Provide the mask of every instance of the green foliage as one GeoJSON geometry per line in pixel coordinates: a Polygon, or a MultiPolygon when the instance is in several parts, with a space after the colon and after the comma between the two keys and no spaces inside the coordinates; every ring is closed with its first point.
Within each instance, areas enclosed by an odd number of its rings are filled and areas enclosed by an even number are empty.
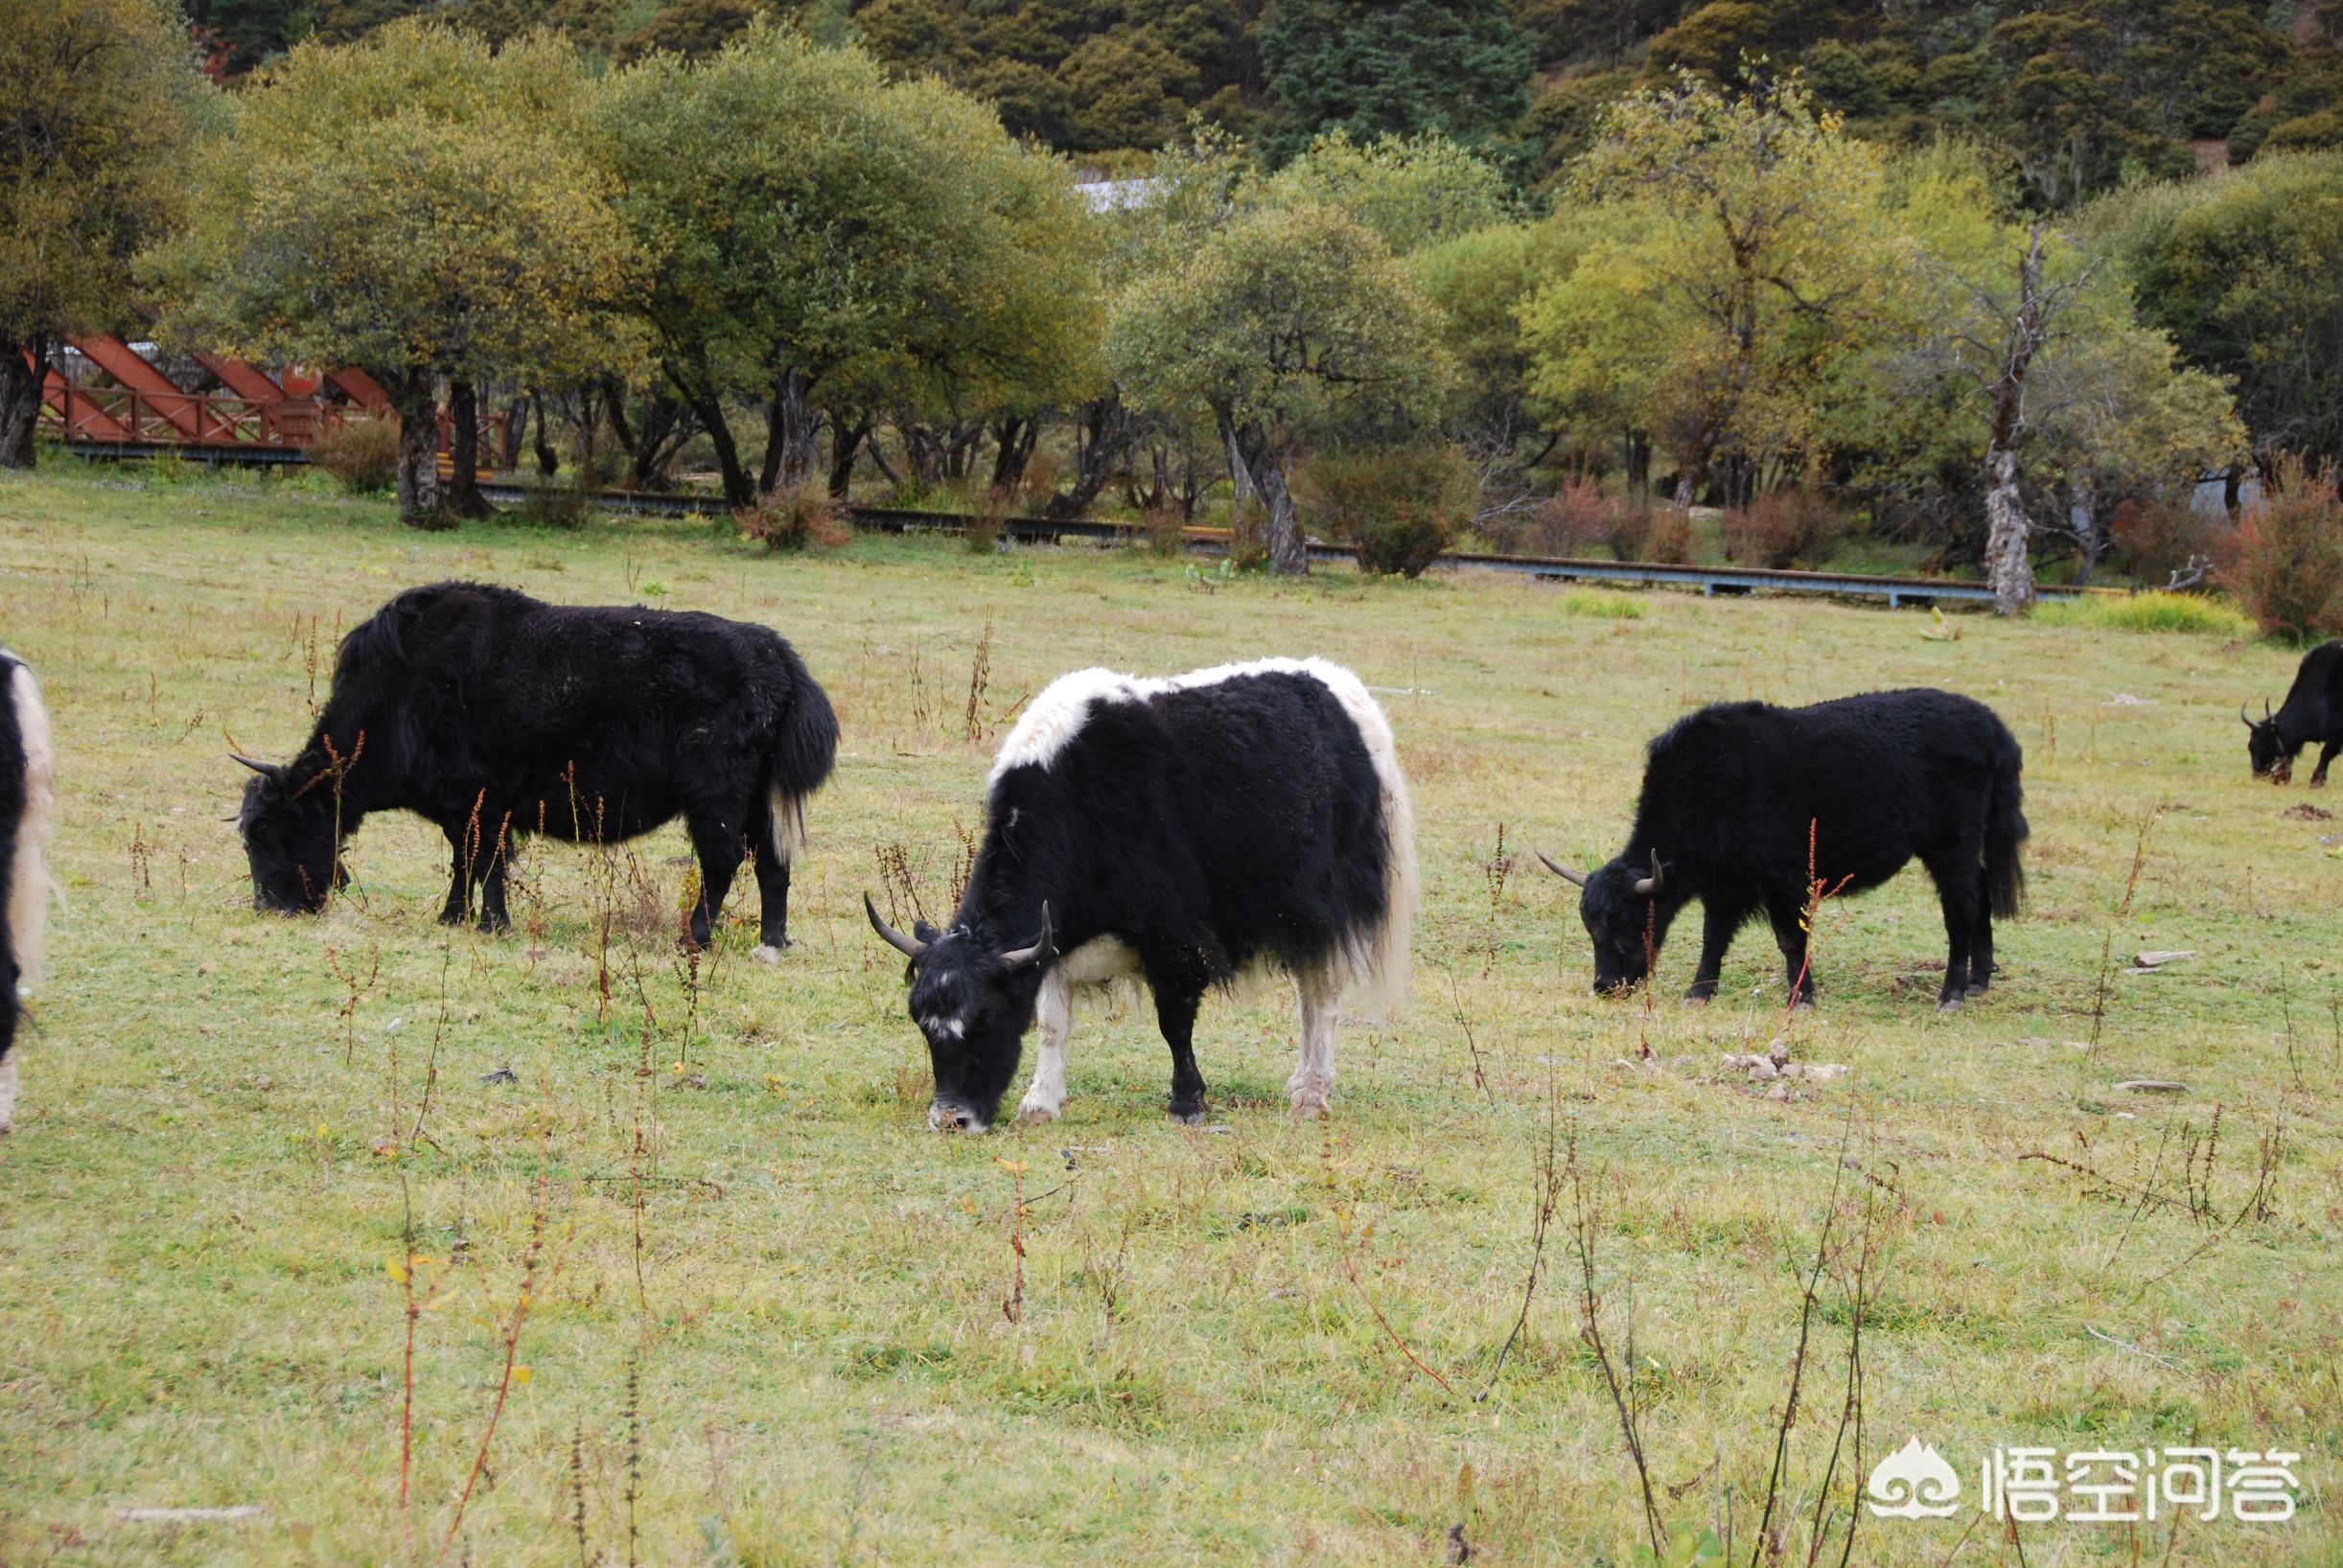
{"type": "Polygon", "coordinates": [[[0,353],[12,354],[31,340],[74,332],[109,330],[129,320],[132,259],[143,245],[173,229],[186,215],[188,189],[179,158],[219,120],[220,104],[198,74],[175,9],[152,0],[0,0],[0,353]]]}
{"type": "Polygon", "coordinates": [[[1468,147],[1487,150],[1526,110],[1532,50],[1496,0],[1441,4],[1428,0],[1279,0],[1259,31],[1261,57],[1281,119],[1263,146],[1273,164],[1293,156],[1321,135],[1339,129],[1357,141],[1435,131],[1468,147]]]}
{"type": "Polygon", "coordinates": [[[1374,574],[1417,577],[1452,544],[1472,517],[1478,495],[1477,479],[1470,465],[1452,448],[1420,443],[1348,450],[1334,448],[1312,455],[1297,474],[1297,488],[1305,512],[1324,535],[1357,544],[1362,568],[1374,574]]]}
{"type": "Polygon", "coordinates": [[[1375,233],[1394,254],[1404,255],[1505,219],[1512,206],[1504,180],[1495,166],[1442,135],[1427,132],[1406,140],[1393,135],[1363,145],[1338,129],[1314,142],[1263,184],[1257,198],[1270,204],[1288,205],[1315,201],[1342,212],[1375,233]]]}
{"type": "Polygon", "coordinates": [[[2153,634],[2198,634],[2233,638],[2255,636],[2256,623],[2222,600],[2206,596],[2158,591],[2117,596],[2092,596],[2038,606],[2032,618],[2045,625],[2063,627],[2086,627],[2153,634]]]}
{"type": "Polygon", "coordinates": [[[299,46],[239,97],[234,133],[202,150],[193,173],[194,219],[185,237],[158,251],[154,265],[180,333],[210,347],[313,364],[360,364],[391,379],[492,365],[526,371],[568,363],[580,345],[601,339],[605,309],[628,288],[637,252],[612,206],[613,184],[582,156],[591,81],[568,44],[532,38],[495,53],[438,24],[402,21],[351,47],[299,46]]]}
{"type": "Polygon", "coordinates": [[[2169,332],[2188,359],[2208,372],[2235,379],[2240,414],[2262,452],[2290,449],[2324,464],[2343,459],[2343,317],[2333,307],[2343,295],[2343,152],[2268,154],[2219,180],[2160,186],[2122,193],[2089,214],[2089,229],[2120,257],[2145,320],[2169,332]]]}
{"type": "Polygon", "coordinates": [[[331,426],[310,450],[310,461],[333,478],[346,493],[361,495],[383,494],[393,487],[398,449],[398,428],[395,420],[385,417],[360,418],[353,416],[331,426]]]}

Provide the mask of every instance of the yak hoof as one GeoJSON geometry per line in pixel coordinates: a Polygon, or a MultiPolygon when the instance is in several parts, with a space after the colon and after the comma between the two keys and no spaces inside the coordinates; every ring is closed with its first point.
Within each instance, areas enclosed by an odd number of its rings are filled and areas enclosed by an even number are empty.
{"type": "Polygon", "coordinates": [[[1290,1114],[1294,1118],[1304,1120],[1324,1119],[1329,1114],[1329,1107],[1325,1098],[1321,1097],[1295,1098],[1290,1104],[1290,1114]]]}
{"type": "Polygon", "coordinates": [[[759,964],[774,965],[778,964],[781,960],[783,948],[771,944],[761,944],[751,951],[750,957],[759,964]]]}
{"type": "Polygon", "coordinates": [[[1712,993],[1694,991],[1687,991],[1682,999],[1683,1003],[1688,1006],[1705,1006],[1712,1001],[1712,993]]]}
{"type": "Polygon", "coordinates": [[[1937,1010],[1940,1013],[1949,1013],[1960,1010],[1964,1006],[1965,997],[1960,995],[1940,998],[1937,1010]]]}
{"type": "Polygon", "coordinates": [[[1172,1119],[1179,1123],[1192,1126],[1203,1124],[1206,1119],[1206,1110],[1199,1104],[1192,1109],[1183,1110],[1176,1106],[1171,1108],[1170,1113],[1172,1119]]]}
{"type": "Polygon", "coordinates": [[[1029,1124],[1042,1124],[1057,1119],[1061,1107],[1052,1106],[1042,1102],[1029,1099],[1020,1103],[1018,1111],[1019,1121],[1029,1124]]]}

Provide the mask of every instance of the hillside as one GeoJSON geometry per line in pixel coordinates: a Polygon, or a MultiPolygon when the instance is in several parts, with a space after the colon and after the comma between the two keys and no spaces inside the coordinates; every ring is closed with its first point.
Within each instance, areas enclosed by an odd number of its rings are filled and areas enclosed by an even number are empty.
{"type": "MultiPolygon", "coordinates": [[[[2283,0],[2266,8],[2103,0],[1891,7],[1729,0],[1134,0],[1093,6],[1055,0],[817,0],[761,8],[754,0],[461,0],[444,10],[494,38],[546,23],[614,61],[663,48],[691,55],[717,49],[761,11],[789,17],[821,38],[851,36],[900,71],[938,74],[993,103],[1011,130],[1091,158],[1160,146],[1193,112],[1258,139],[1276,156],[1338,125],[1357,133],[1438,129],[1501,157],[1526,184],[1548,176],[1580,143],[1596,108],[1628,86],[1682,69],[1731,80],[1754,60],[1799,64],[1825,102],[1866,135],[1908,145],[1951,132],[1983,140],[2006,152],[2034,201],[2062,208],[2135,174],[2171,175],[2281,148],[2343,143],[2343,6],[2283,0]]],[[[342,42],[421,6],[411,0],[197,0],[191,9],[220,75],[238,76],[304,36],[342,42]]]]}

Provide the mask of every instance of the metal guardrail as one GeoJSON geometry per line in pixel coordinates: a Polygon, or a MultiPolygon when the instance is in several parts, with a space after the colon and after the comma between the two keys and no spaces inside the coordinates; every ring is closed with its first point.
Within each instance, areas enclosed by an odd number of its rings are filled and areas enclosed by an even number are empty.
{"type": "MultiPolygon", "coordinates": [[[[1990,603],[1991,587],[1981,583],[1876,574],[1833,573],[1730,566],[1680,565],[1571,558],[1527,557],[1459,551],[1443,554],[1437,565],[1450,570],[1488,570],[1543,580],[1681,588],[1707,595],[1782,592],[1884,599],[1891,609],[1910,603],[1990,603]]],[[[1067,539],[1122,542],[1141,537],[1139,525],[1086,519],[1003,519],[1003,537],[1023,543],[1049,543],[1067,539]]],[[[725,505],[719,496],[611,491],[591,493],[594,504],[617,511],[664,516],[721,515],[725,505]]],[[[858,506],[849,509],[856,526],[890,532],[964,531],[972,519],[967,514],[934,510],[858,506]]],[[[1189,529],[1186,550],[1209,558],[1228,553],[1225,530],[1189,529]]],[[[1356,564],[1357,548],[1312,541],[1309,550],[1313,562],[1356,564]]],[[[536,492],[535,487],[513,484],[482,484],[483,496],[517,504],[536,492]]],[[[2057,600],[2114,590],[2044,584],[2036,588],[2039,598],[2057,600]]]]}

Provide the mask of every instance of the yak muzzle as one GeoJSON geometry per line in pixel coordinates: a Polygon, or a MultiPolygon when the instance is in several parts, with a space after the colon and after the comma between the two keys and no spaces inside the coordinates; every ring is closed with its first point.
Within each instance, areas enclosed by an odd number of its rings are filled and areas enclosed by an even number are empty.
{"type": "Polygon", "coordinates": [[[969,1108],[939,1099],[932,1104],[928,1116],[928,1123],[931,1131],[981,1134],[987,1130],[987,1123],[969,1108]]]}

